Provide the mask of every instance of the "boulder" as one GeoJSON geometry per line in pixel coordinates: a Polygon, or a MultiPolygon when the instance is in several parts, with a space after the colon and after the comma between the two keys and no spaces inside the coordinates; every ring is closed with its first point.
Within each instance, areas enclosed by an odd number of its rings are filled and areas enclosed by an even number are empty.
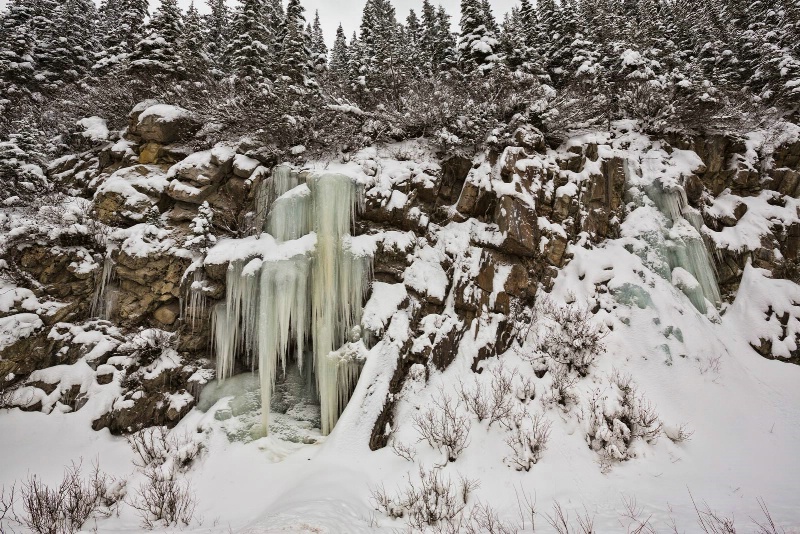
{"type": "Polygon", "coordinates": [[[507,195],[500,198],[496,206],[494,218],[504,239],[498,249],[509,254],[531,257],[537,254],[539,241],[536,215],[530,207],[517,197],[507,195]]]}
{"type": "Polygon", "coordinates": [[[135,107],[129,115],[129,133],[139,137],[144,141],[162,144],[167,144],[189,140],[201,129],[202,123],[193,113],[180,107],[163,104],[154,104],[150,100],[135,107]]]}

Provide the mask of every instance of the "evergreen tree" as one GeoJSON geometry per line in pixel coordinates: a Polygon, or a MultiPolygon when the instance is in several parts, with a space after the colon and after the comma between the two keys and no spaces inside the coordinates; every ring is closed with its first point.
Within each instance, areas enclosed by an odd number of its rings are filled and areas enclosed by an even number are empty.
{"type": "Polygon", "coordinates": [[[347,78],[348,62],[348,49],[347,42],[341,23],[337,29],[336,36],[331,54],[330,63],[330,70],[340,81],[347,78]]]}
{"type": "Polygon", "coordinates": [[[228,45],[230,37],[230,15],[225,0],[206,0],[207,5],[210,9],[210,13],[204,16],[204,38],[206,43],[204,47],[209,59],[219,68],[224,68],[223,57],[228,45]]]}
{"type": "Polygon", "coordinates": [[[286,11],[283,33],[284,37],[280,47],[281,52],[279,66],[280,72],[284,80],[288,82],[296,91],[303,92],[303,88],[316,87],[316,81],[314,73],[314,61],[311,50],[312,38],[307,32],[305,18],[303,14],[304,10],[299,0],[289,0],[286,11]]]}
{"type": "Polygon", "coordinates": [[[182,59],[188,75],[191,78],[200,78],[204,76],[211,62],[205,47],[205,31],[203,25],[203,21],[192,0],[188,9],[183,18],[184,33],[181,46],[182,59]]]}
{"type": "Polygon", "coordinates": [[[92,0],[65,0],[54,11],[50,30],[44,39],[39,39],[36,53],[36,57],[40,78],[52,87],[75,81],[84,76],[93,64],[92,54],[98,45],[94,31],[97,23],[97,10],[92,0]]]}
{"type": "Polygon", "coordinates": [[[268,17],[267,6],[263,0],[245,0],[235,12],[231,26],[231,39],[226,51],[226,58],[234,74],[245,81],[260,83],[270,83],[273,77],[271,56],[274,52],[273,32],[265,22],[268,17]]]}
{"type": "Polygon", "coordinates": [[[460,58],[461,67],[464,73],[476,72],[485,74],[491,71],[498,59],[497,52],[499,45],[494,33],[487,27],[487,13],[481,0],[461,0],[461,32],[458,47],[460,58]]]}
{"type": "Polygon", "coordinates": [[[402,34],[403,41],[402,46],[402,57],[406,64],[408,69],[419,75],[425,68],[424,61],[422,58],[422,27],[419,19],[412,8],[406,20],[406,25],[402,34]]]}
{"type": "Polygon", "coordinates": [[[440,4],[437,11],[437,39],[434,57],[439,71],[448,71],[457,67],[458,61],[456,37],[451,30],[451,17],[440,4]]]}
{"type": "Polygon", "coordinates": [[[168,75],[180,77],[186,75],[180,41],[184,31],[182,15],[176,0],[161,0],[161,4],[150,20],[146,28],[147,36],[141,39],[130,56],[129,68],[131,72],[161,75],[168,75]]]}
{"type": "Polygon", "coordinates": [[[100,26],[104,31],[102,39],[105,47],[96,57],[96,61],[93,68],[99,72],[107,72],[117,67],[128,58],[144,35],[144,22],[147,18],[148,12],[148,0],[107,0],[100,12],[101,20],[100,26]]]}
{"type": "Polygon", "coordinates": [[[315,70],[319,72],[327,70],[327,65],[328,49],[324,39],[324,35],[321,25],[318,11],[316,11],[313,25],[310,32],[312,41],[311,48],[315,70]]]}
{"type": "Polygon", "coordinates": [[[0,89],[6,95],[15,93],[23,89],[31,83],[35,73],[33,56],[35,40],[32,28],[32,20],[34,16],[34,9],[32,3],[28,0],[11,0],[6,11],[0,20],[0,89]]]}

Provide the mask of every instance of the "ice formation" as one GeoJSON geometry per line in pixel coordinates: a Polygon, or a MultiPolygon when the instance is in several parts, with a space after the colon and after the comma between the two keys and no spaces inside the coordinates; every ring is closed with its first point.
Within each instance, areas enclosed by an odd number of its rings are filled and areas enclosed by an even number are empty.
{"type": "MultiPolygon", "coordinates": [[[[657,248],[666,261],[670,272],[663,274],[682,290],[701,313],[706,313],[709,306],[717,307],[722,303],[713,262],[700,233],[703,223],[701,214],[689,205],[684,188],[674,180],[656,177],[643,187],[643,192],[667,220],[668,229],[665,235],[659,237],[657,248]]],[[[645,164],[643,171],[651,176],[658,171],[645,164]]],[[[626,173],[631,173],[631,168],[626,166],[626,173]]]]}
{"type": "Polygon", "coordinates": [[[182,320],[190,324],[192,333],[196,332],[201,327],[204,320],[207,316],[206,311],[208,307],[208,297],[205,289],[206,285],[205,272],[200,263],[193,263],[184,276],[186,278],[191,277],[191,283],[187,284],[183,284],[185,288],[181,295],[181,316],[182,320]]]}
{"type": "Polygon", "coordinates": [[[109,254],[105,257],[99,279],[94,292],[90,315],[100,319],[110,320],[116,300],[117,293],[115,263],[109,254]]]}
{"type": "Polygon", "coordinates": [[[306,252],[299,246],[295,255],[232,261],[228,268],[226,301],[216,306],[213,315],[213,340],[219,379],[233,376],[237,358],[258,366],[261,385],[263,426],[266,433],[271,398],[277,373],[293,361],[308,377],[313,374],[321,406],[321,430],[325,435],[331,431],[355,386],[366,350],[354,357],[352,348],[344,355],[335,351],[346,343],[364,345],[354,340],[352,327],[359,324],[364,296],[369,284],[371,258],[350,250],[350,231],[356,212],[363,206],[362,188],[348,176],[336,174],[311,175],[305,184],[298,183],[302,177],[290,167],[280,166],[274,169],[270,180],[262,185],[257,208],[265,213],[265,227],[278,243],[289,243],[313,232],[317,235],[314,251],[306,252]]]}

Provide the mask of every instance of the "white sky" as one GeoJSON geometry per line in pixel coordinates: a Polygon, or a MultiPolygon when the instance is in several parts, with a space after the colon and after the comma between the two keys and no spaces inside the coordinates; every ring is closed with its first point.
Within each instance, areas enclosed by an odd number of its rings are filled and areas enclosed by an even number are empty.
{"type": "MultiPolygon", "coordinates": [[[[339,23],[341,22],[348,38],[358,29],[365,0],[302,0],[302,4],[306,9],[306,16],[309,21],[313,20],[315,10],[319,10],[326,41],[332,43],[339,23]]],[[[393,0],[399,19],[404,21],[410,9],[414,9],[419,14],[423,0],[393,0]]],[[[517,4],[519,0],[490,0],[496,18],[501,19],[503,14],[510,10],[513,5],[517,4]]],[[[434,5],[441,3],[452,17],[454,24],[458,24],[460,0],[431,0],[434,5]]],[[[206,11],[205,0],[194,0],[200,11],[206,11]]],[[[178,0],[184,8],[189,5],[191,0],[178,0]]],[[[0,0],[0,11],[4,8],[8,0],[0,0]]],[[[158,5],[159,0],[150,0],[151,8],[158,5]]],[[[231,4],[235,3],[231,0],[227,0],[231,4]]]]}

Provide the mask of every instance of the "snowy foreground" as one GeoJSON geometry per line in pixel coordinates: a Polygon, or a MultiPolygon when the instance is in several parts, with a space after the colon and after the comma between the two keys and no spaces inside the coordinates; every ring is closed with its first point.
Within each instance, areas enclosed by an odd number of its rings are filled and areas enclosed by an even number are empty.
{"type": "MultiPolygon", "coordinates": [[[[763,498],[776,521],[787,527],[787,532],[800,532],[800,512],[797,497],[800,486],[800,425],[800,368],[759,357],[741,336],[747,329],[735,304],[719,325],[707,322],[685,305],[683,296],[657,280],[653,309],[626,309],[632,326],[616,328],[607,338],[608,353],[600,361],[601,373],[616,368],[632,374],[667,425],[687,424],[694,432],[690,441],[678,445],[662,437],[654,447],[642,448],[640,457],[614,466],[606,475],[601,472],[594,453],[583,442],[576,417],[554,415],[551,442],[539,463],[530,472],[516,472],[504,463],[507,447],[498,433],[486,431],[486,423],[473,424],[467,451],[445,469],[480,481],[474,497],[491,504],[505,518],[518,521],[517,495],[527,494],[536,500],[536,532],[552,531],[544,516],[556,500],[567,510],[593,515],[598,532],[625,531],[619,522],[625,508],[623,500],[633,498],[658,531],[668,530],[673,519],[682,533],[699,531],[689,491],[697,502],[706,501],[712,509],[736,518],[741,532],[750,532],[750,516],[761,519],[757,498],[763,498]],[[664,338],[652,320],[656,316],[682,330],[684,342],[664,338]],[[671,346],[674,364],[665,366],[662,344],[671,346]]],[[[369,431],[359,427],[360,403],[368,393],[367,376],[381,374],[379,359],[370,359],[352,402],[332,435],[320,443],[301,445],[272,436],[245,443],[231,442],[211,414],[195,409],[173,432],[198,432],[206,449],[186,475],[198,501],[196,520],[185,532],[366,532],[404,528],[400,521],[379,520],[370,502],[370,489],[384,483],[388,491],[403,484],[405,476],[417,468],[388,449],[370,452],[363,438],[369,431]]],[[[1,485],[35,474],[47,483],[60,481],[64,467],[75,461],[96,462],[111,475],[127,480],[129,489],[139,484],[127,441],[93,430],[84,412],[41,414],[13,410],[0,414],[1,485]]],[[[558,281],[555,290],[583,291],[617,252],[611,246],[577,257],[558,281]],[[571,279],[585,272],[583,285],[571,279]]],[[[470,363],[458,360],[446,373],[433,377],[428,387],[408,390],[403,408],[407,414],[422,406],[437,387],[454,388],[460,367],[470,363]]],[[[139,516],[123,505],[118,516],[96,522],[98,532],[139,532],[139,516]]],[[[429,449],[418,460],[431,466],[441,459],[429,449]]],[[[510,366],[523,364],[511,351],[500,359],[510,366]]],[[[745,291],[761,291],[755,280],[745,291]]],[[[414,439],[412,429],[406,429],[409,442],[414,439]]]]}

